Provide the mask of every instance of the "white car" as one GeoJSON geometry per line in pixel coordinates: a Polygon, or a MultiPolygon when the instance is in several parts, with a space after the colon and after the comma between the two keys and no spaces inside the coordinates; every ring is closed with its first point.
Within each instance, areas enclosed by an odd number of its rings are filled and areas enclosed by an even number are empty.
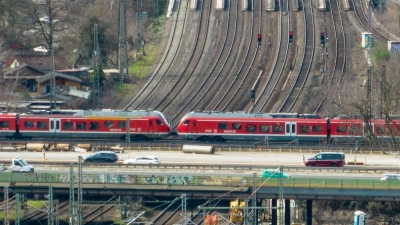
{"type": "Polygon", "coordinates": [[[384,174],[384,176],[379,180],[400,180],[400,174],[384,174]]]}
{"type": "Polygon", "coordinates": [[[41,52],[46,53],[48,52],[48,49],[46,47],[42,46],[37,46],[39,47],[35,47],[33,50],[37,52],[41,52]]]}
{"type": "MultiPolygon", "coordinates": [[[[39,18],[39,21],[42,23],[50,23],[50,18],[47,16],[39,18]]],[[[54,24],[55,23],[61,22],[59,20],[55,19],[51,22],[54,24]]]]}
{"type": "Polygon", "coordinates": [[[50,18],[46,16],[44,17],[39,18],[39,21],[43,23],[49,23],[50,19],[50,18]]]}
{"type": "Polygon", "coordinates": [[[138,157],[124,160],[124,164],[160,164],[160,160],[157,157],[153,156],[140,156],[142,157],[138,157]]]}

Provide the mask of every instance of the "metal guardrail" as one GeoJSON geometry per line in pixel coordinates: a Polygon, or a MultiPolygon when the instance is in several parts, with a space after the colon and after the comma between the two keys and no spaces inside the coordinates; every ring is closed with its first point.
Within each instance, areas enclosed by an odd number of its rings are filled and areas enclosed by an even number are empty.
{"type": "MultiPolygon", "coordinates": [[[[197,169],[226,170],[248,170],[259,171],[268,168],[277,168],[282,166],[284,171],[294,171],[298,172],[307,171],[330,172],[353,173],[378,173],[387,172],[400,173],[400,166],[381,166],[351,165],[347,165],[343,167],[310,167],[293,165],[263,164],[250,165],[242,164],[223,164],[217,165],[213,163],[206,164],[202,163],[162,163],[158,165],[146,165],[124,164],[122,162],[110,163],[87,163],[87,162],[83,164],[83,168],[106,168],[134,170],[137,169],[188,169],[192,170],[197,169]]],[[[77,164],[77,161],[70,162],[62,161],[38,160],[29,160],[29,163],[37,167],[64,168],[69,168],[72,162],[76,168],[77,164]]],[[[0,165],[8,166],[12,159],[6,160],[0,160],[0,165]]]]}

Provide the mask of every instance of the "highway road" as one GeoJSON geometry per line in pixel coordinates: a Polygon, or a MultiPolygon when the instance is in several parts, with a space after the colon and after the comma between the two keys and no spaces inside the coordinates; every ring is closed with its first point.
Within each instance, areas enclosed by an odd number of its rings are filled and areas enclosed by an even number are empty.
{"type": "MultiPolygon", "coordinates": [[[[280,153],[232,152],[217,152],[214,154],[189,154],[177,151],[124,151],[124,153],[118,153],[119,159],[122,160],[139,156],[153,155],[158,157],[162,162],[175,163],[210,163],[221,164],[228,163],[232,164],[269,165],[302,165],[302,160],[303,154],[297,153],[280,153]]],[[[393,155],[360,154],[357,154],[357,161],[369,166],[400,166],[400,159],[393,155]]],[[[76,162],[79,156],[85,157],[94,153],[91,152],[82,153],[78,152],[46,152],[45,156],[47,160],[56,160],[76,162]]],[[[1,152],[1,158],[3,159],[12,158],[16,156],[22,157],[26,160],[39,160],[43,159],[43,152],[23,152],[1,152]]],[[[346,162],[354,161],[356,154],[346,154],[346,162]]],[[[313,153],[309,154],[305,153],[304,156],[308,158],[314,155],[313,153]]]]}
{"type": "MultiPolygon", "coordinates": [[[[123,153],[118,153],[120,161],[139,156],[152,155],[156,156],[164,163],[173,164],[188,163],[222,165],[227,164],[239,164],[257,166],[261,166],[265,165],[266,168],[277,168],[280,166],[302,166],[302,159],[303,155],[298,153],[267,153],[225,152],[217,152],[214,154],[186,154],[182,152],[174,151],[126,151],[123,153]]],[[[198,173],[214,175],[223,174],[237,174],[250,175],[254,173],[261,175],[262,168],[258,171],[252,170],[232,170],[228,171],[224,170],[200,169],[175,169],[138,167],[136,168],[123,168],[117,169],[122,173],[130,173],[133,169],[136,173],[145,174],[157,172],[163,174],[177,173],[182,174],[189,174],[198,173]]],[[[369,179],[379,179],[383,174],[382,172],[370,173],[363,172],[357,173],[351,172],[335,171],[299,171],[291,170],[284,173],[289,173],[293,178],[316,177],[325,178],[330,177],[334,178],[369,179]]],[[[398,167],[400,159],[392,155],[383,155],[359,154],[357,157],[357,162],[363,162],[365,166],[372,167],[391,166],[398,167]]],[[[73,162],[77,162],[79,156],[84,157],[94,153],[90,152],[83,153],[73,152],[46,152],[45,156],[47,161],[73,162]]],[[[23,157],[27,162],[31,161],[43,160],[43,152],[1,152],[2,160],[10,159],[16,156],[23,157]]],[[[355,154],[346,154],[346,162],[354,161],[355,154]]],[[[36,171],[47,170],[64,170],[61,168],[35,168],[36,171]]],[[[97,168],[84,168],[84,170],[100,170],[97,168]]],[[[345,167],[357,168],[357,165],[347,165],[345,167]]],[[[314,154],[305,154],[305,157],[312,157],[314,154]]],[[[109,169],[115,171],[115,168],[104,168],[109,169]]],[[[68,171],[68,168],[63,169],[68,171]]]]}

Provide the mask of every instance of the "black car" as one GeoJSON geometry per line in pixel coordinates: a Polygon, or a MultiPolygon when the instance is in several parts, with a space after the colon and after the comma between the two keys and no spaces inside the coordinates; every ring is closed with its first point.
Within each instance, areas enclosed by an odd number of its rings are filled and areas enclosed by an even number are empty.
{"type": "Polygon", "coordinates": [[[112,151],[100,151],[84,158],[84,162],[116,162],[118,159],[118,157],[116,153],[112,151]]]}

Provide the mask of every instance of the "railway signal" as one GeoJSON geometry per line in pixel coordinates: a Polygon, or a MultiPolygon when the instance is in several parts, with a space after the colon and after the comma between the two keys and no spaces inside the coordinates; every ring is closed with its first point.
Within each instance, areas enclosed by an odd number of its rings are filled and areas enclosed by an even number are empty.
{"type": "Polygon", "coordinates": [[[251,97],[253,104],[255,100],[255,90],[251,90],[251,97]]]}
{"type": "Polygon", "coordinates": [[[262,35],[260,34],[258,34],[258,43],[260,44],[262,39],[262,35]]]}
{"type": "Polygon", "coordinates": [[[290,31],[289,34],[289,42],[291,43],[293,40],[293,31],[290,31]]]}
{"type": "Polygon", "coordinates": [[[320,33],[320,41],[321,45],[324,45],[325,43],[325,35],[322,31],[322,33],[320,33]]]}

